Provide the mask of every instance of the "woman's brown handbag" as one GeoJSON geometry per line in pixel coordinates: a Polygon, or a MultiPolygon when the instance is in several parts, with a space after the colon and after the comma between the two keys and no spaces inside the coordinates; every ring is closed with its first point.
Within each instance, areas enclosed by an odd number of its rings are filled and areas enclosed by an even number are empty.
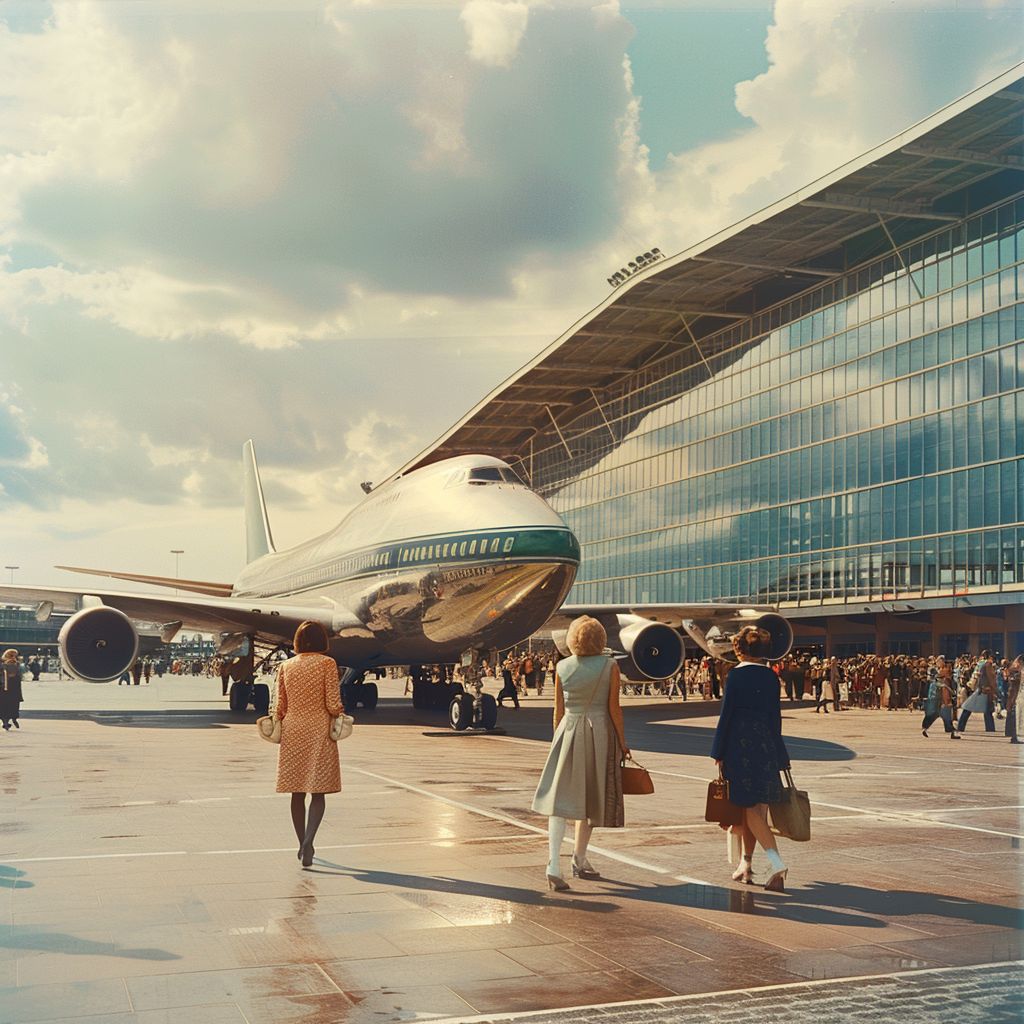
{"type": "Polygon", "coordinates": [[[745,819],[745,809],[732,803],[729,798],[729,782],[724,779],[720,767],[718,778],[709,782],[708,786],[705,815],[705,821],[714,822],[724,826],[741,825],[745,819]]]}
{"type": "Polygon", "coordinates": [[[647,795],[655,793],[653,782],[648,771],[631,758],[624,758],[621,765],[622,781],[622,790],[624,795],[647,795]]]}
{"type": "Polygon", "coordinates": [[[769,814],[772,831],[777,835],[795,841],[809,841],[811,837],[811,809],[807,792],[796,789],[790,770],[785,768],[784,773],[786,784],[783,788],[783,796],[781,801],[769,804],[769,814]]]}

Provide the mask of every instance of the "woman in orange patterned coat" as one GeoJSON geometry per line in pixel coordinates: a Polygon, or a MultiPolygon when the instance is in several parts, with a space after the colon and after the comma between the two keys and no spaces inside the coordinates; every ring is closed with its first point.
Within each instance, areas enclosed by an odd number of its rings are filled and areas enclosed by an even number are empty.
{"type": "Polygon", "coordinates": [[[337,745],[329,736],[331,718],[344,713],[340,698],[337,664],[328,654],[329,642],[326,630],[317,622],[305,621],[296,630],[293,645],[296,656],[281,664],[277,673],[277,694],[274,717],[281,721],[281,737],[276,790],[280,793],[291,793],[291,817],[299,844],[298,857],[305,868],[311,866],[314,855],[313,842],[325,812],[325,794],[340,792],[341,784],[337,745]],[[308,792],[310,799],[307,819],[305,799],[308,792]]]}

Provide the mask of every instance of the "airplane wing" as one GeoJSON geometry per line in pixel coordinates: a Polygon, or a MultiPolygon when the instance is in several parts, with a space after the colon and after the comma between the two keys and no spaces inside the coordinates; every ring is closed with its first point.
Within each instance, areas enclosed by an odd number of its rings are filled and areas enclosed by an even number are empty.
{"type": "Polygon", "coordinates": [[[589,615],[599,620],[606,629],[609,647],[623,663],[629,678],[665,679],[678,671],[686,654],[679,631],[683,630],[695,644],[717,658],[733,660],[732,636],[748,623],[767,630],[771,637],[770,659],[779,659],[789,652],[793,642],[793,631],[787,620],[772,606],[713,603],[690,604],[640,603],[619,605],[564,605],[549,618],[543,629],[550,631],[558,649],[566,654],[565,632],[572,621],[582,615],[589,615]]]}
{"type": "Polygon", "coordinates": [[[233,585],[228,583],[201,581],[106,570],[58,565],[54,567],[65,571],[143,583],[182,591],[200,593],[210,596],[231,597],[233,585]]]}
{"type": "Polygon", "coordinates": [[[96,599],[104,605],[118,610],[132,620],[155,623],[181,623],[183,628],[214,634],[222,633],[253,634],[258,641],[273,644],[290,641],[298,624],[308,620],[320,622],[331,633],[354,640],[371,639],[372,635],[354,614],[325,599],[304,605],[280,600],[189,595],[171,595],[34,586],[0,585],[0,604],[43,607],[52,610],[74,612],[96,599]]]}
{"type": "Polygon", "coordinates": [[[613,605],[563,605],[545,623],[544,630],[565,630],[573,620],[583,615],[590,615],[600,620],[621,615],[637,616],[678,628],[682,628],[684,622],[720,618],[749,618],[755,622],[761,615],[778,611],[772,606],[710,603],[695,604],[652,603],[613,605]]]}

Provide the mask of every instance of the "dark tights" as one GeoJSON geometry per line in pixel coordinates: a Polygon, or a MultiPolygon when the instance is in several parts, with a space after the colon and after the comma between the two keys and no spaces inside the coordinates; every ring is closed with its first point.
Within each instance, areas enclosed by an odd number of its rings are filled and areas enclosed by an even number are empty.
{"type": "Polygon", "coordinates": [[[325,795],[321,793],[310,794],[310,801],[307,819],[305,803],[305,793],[291,793],[291,815],[294,829],[300,845],[299,856],[304,866],[310,866],[314,853],[313,842],[322,821],[325,811],[325,795]]]}

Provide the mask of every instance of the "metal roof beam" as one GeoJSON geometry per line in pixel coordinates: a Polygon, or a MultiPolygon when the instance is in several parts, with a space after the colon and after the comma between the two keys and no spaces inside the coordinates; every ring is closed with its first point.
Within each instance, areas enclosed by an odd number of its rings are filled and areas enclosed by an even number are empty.
{"type": "MultiPolygon", "coordinates": [[[[660,343],[666,340],[660,333],[637,331],[627,327],[621,328],[599,328],[585,327],[578,330],[577,335],[586,335],[590,337],[632,341],[646,343],[660,343]]],[[[639,307],[628,307],[634,309],[639,307]]]]}
{"type": "Polygon", "coordinates": [[[755,269],[760,269],[787,274],[806,275],[804,276],[831,278],[842,276],[843,271],[830,270],[800,266],[792,266],[773,263],[765,261],[733,259],[708,255],[699,255],[691,258],[696,262],[716,263],[732,266],[755,269]]]}
{"type": "Polygon", "coordinates": [[[820,198],[804,199],[800,205],[808,207],[849,211],[870,216],[899,216],[949,222],[955,222],[961,219],[960,215],[935,212],[927,204],[885,199],[881,197],[877,197],[826,191],[820,198]]]}
{"type": "Polygon", "coordinates": [[[572,392],[585,390],[586,385],[578,384],[555,384],[539,381],[535,383],[527,379],[511,382],[506,388],[526,388],[532,390],[570,391],[572,392]]]}
{"type": "MultiPolygon", "coordinates": [[[[648,313],[656,313],[674,316],[685,316],[698,317],[703,316],[742,320],[749,318],[750,313],[735,313],[709,307],[699,307],[692,304],[686,304],[680,307],[674,306],[653,307],[636,305],[623,303],[618,307],[648,313]]],[[[650,340],[672,340],[656,336],[651,336],[650,340]]]]}
{"type": "MultiPolygon", "coordinates": [[[[557,400],[544,400],[523,398],[521,399],[514,398],[512,399],[494,399],[488,404],[497,405],[533,405],[543,407],[547,406],[556,407],[564,407],[571,408],[577,403],[557,400]]],[[[583,390],[581,387],[576,390],[583,390]]]]}
{"type": "Polygon", "coordinates": [[[623,374],[635,372],[635,367],[619,364],[612,364],[594,363],[590,364],[580,363],[545,363],[544,372],[558,371],[585,372],[595,371],[604,373],[623,374]]]}
{"type": "Polygon", "coordinates": [[[1024,158],[1010,154],[995,154],[967,148],[950,148],[918,142],[901,148],[901,152],[910,156],[934,158],[963,163],[971,163],[1000,168],[1024,169],[1024,158]]]}

